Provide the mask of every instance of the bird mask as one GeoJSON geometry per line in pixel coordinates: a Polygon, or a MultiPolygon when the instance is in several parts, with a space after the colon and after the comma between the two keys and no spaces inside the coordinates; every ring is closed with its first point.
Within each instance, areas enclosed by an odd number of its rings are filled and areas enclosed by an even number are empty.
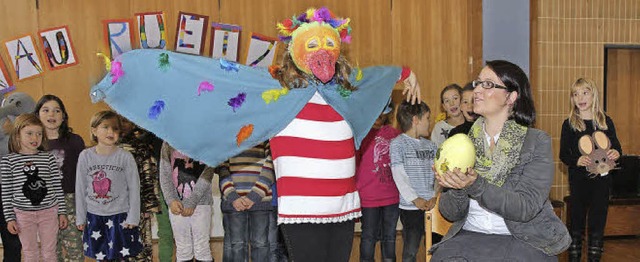
{"type": "Polygon", "coordinates": [[[336,63],[340,55],[341,45],[342,42],[349,43],[351,38],[350,33],[349,19],[336,18],[326,7],[318,9],[310,9],[298,16],[291,19],[287,19],[277,25],[280,32],[280,38],[283,42],[288,43],[288,51],[297,68],[307,74],[314,76],[323,83],[329,82],[335,76],[336,63]]]}

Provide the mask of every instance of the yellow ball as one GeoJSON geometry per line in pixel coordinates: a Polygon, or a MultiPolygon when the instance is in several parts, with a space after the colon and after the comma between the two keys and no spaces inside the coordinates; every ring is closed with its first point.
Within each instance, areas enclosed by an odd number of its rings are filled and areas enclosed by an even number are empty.
{"type": "Polygon", "coordinates": [[[469,168],[473,168],[475,163],[475,148],[470,138],[464,134],[456,134],[443,142],[440,146],[436,153],[435,166],[436,172],[440,175],[442,175],[446,172],[458,168],[464,173],[469,168]]]}

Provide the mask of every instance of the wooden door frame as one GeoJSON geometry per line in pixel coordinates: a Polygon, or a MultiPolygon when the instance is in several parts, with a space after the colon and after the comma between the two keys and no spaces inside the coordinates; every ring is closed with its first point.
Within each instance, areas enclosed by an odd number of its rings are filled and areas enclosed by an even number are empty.
{"type": "Polygon", "coordinates": [[[630,45],[626,44],[622,45],[618,44],[605,44],[604,47],[604,60],[603,65],[604,73],[603,94],[603,109],[606,113],[607,109],[607,99],[608,67],[608,51],[611,49],[640,49],[640,45],[630,45]]]}

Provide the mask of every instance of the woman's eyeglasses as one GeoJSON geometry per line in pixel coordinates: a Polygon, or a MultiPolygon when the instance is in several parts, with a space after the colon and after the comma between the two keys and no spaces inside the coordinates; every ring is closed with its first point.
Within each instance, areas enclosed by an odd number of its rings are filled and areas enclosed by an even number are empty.
{"type": "Polygon", "coordinates": [[[474,88],[478,86],[480,86],[485,89],[489,89],[496,88],[508,90],[508,87],[497,84],[489,80],[484,81],[478,80],[474,80],[473,82],[472,80],[472,85],[474,88]]]}

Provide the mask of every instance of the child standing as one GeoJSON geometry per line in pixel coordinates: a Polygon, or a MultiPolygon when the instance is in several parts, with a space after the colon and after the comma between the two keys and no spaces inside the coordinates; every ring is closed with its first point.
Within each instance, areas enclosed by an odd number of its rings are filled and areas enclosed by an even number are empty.
{"type": "Polygon", "coordinates": [[[598,174],[591,178],[585,167],[592,161],[588,156],[584,156],[580,153],[578,142],[583,135],[591,135],[596,131],[602,131],[611,140],[611,148],[607,153],[607,157],[612,160],[617,160],[621,154],[621,145],[617,138],[613,121],[605,114],[600,105],[598,90],[594,82],[588,79],[580,78],[571,86],[570,101],[570,111],[569,118],[564,121],[561,134],[560,157],[561,161],[568,166],[570,190],[570,231],[572,239],[572,243],[569,248],[570,261],[580,261],[581,256],[583,236],[586,224],[588,231],[588,261],[599,261],[603,251],[603,235],[606,222],[611,181],[611,176],[604,174],[598,174]]]}
{"type": "Polygon", "coordinates": [[[120,260],[138,255],[142,247],[137,226],[140,219],[140,186],[137,166],[133,156],[128,152],[117,146],[120,136],[121,124],[120,117],[112,111],[102,111],[95,114],[91,120],[91,140],[98,145],[81,151],[78,161],[76,183],[76,227],[83,232],[83,246],[85,256],[98,260],[120,260]]]}
{"type": "Polygon", "coordinates": [[[443,142],[449,137],[450,130],[459,125],[464,123],[465,119],[460,109],[460,105],[462,94],[462,88],[456,84],[452,84],[445,87],[441,92],[440,97],[442,106],[446,114],[446,119],[440,121],[436,123],[431,133],[431,140],[439,146],[443,142]]]}
{"type": "Polygon", "coordinates": [[[132,154],[136,162],[140,178],[141,204],[140,237],[142,240],[143,247],[141,251],[137,256],[135,261],[152,261],[152,243],[151,220],[151,215],[159,211],[159,201],[156,192],[159,191],[158,174],[157,160],[154,155],[153,144],[155,137],[153,134],[137,126],[125,118],[122,118],[123,129],[122,131],[123,135],[121,147],[132,154]]]}
{"type": "Polygon", "coordinates": [[[213,200],[211,182],[215,171],[203,163],[188,157],[165,142],[162,147],[160,163],[160,183],[164,197],[170,209],[169,215],[176,247],[176,261],[192,261],[194,257],[198,261],[213,261],[209,243],[210,239],[213,200]]]}
{"type": "MultiPolygon", "coordinates": [[[[48,152],[42,151],[47,140],[44,134],[44,127],[41,121],[33,114],[24,114],[17,117],[14,122],[14,127],[10,134],[9,143],[10,154],[4,156],[0,162],[0,168],[2,176],[2,199],[5,218],[9,232],[19,236],[24,254],[24,261],[39,261],[40,257],[48,261],[56,261],[55,251],[56,247],[58,230],[67,227],[66,209],[61,183],[62,178],[55,157],[48,152]],[[41,245],[40,252],[38,245],[38,237],[41,245]]],[[[11,249],[4,252],[16,252],[11,249]]]]}
{"type": "Polygon", "coordinates": [[[395,261],[396,227],[400,212],[398,207],[399,199],[399,194],[391,172],[389,149],[390,141],[401,133],[390,125],[393,108],[393,102],[389,101],[387,106],[376,120],[371,130],[363,140],[360,150],[356,153],[356,184],[360,197],[362,209],[362,232],[360,246],[360,261],[374,261],[375,246],[377,241],[381,241],[382,258],[386,261],[395,261]]]}
{"type": "Polygon", "coordinates": [[[429,134],[429,127],[430,109],[424,102],[414,105],[404,102],[398,108],[397,119],[403,133],[391,141],[390,150],[392,171],[394,180],[400,193],[400,218],[403,226],[402,235],[404,244],[402,257],[403,261],[416,261],[416,255],[423,235],[425,231],[424,222],[424,211],[430,210],[436,205],[436,193],[434,189],[434,175],[432,169],[437,148],[436,144],[424,138],[429,134]]]}
{"type": "Polygon", "coordinates": [[[240,154],[227,160],[219,166],[217,172],[220,177],[220,189],[222,193],[221,209],[223,213],[224,237],[223,261],[227,262],[240,261],[248,261],[249,247],[250,246],[251,261],[270,261],[270,248],[268,238],[270,217],[272,216],[272,210],[271,201],[272,197],[271,186],[274,180],[273,162],[272,161],[268,142],[264,142],[252,148],[247,150],[240,154]]]}
{"type": "MultiPolygon", "coordinates": [[[[85,149],[85,144],[82,138],[78,135],[74,133],[69,125],[69,116],[61,99],[57,96],[48,94],[40,98],[36,105],[34,112],[44,125],[45,129],[44,131],[48,141],[48,148],[55,157],[62,176],[62,185],[67,213],[68,223],[73,226],[76,223],[75,214],[75,184],[77,163],[80,152],[85,149]]],[[[57,253],[58,261],[83,261],[82,235],[75,227],[71,226],[59,231],[57,243],[57,253]]]]}

